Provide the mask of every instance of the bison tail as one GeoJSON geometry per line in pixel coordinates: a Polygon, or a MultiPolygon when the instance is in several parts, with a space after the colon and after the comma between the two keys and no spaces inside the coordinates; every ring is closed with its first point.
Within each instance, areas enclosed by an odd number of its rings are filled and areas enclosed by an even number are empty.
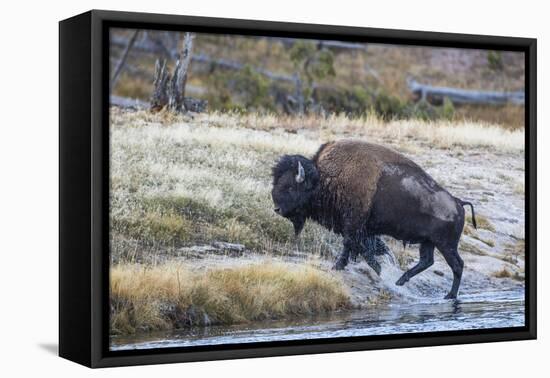
{"type": "Polygon", "coordinates": [[[467,205],[469,205],[471,209],[472,215],[472,221],[474,228],[478,229],[477,228],[477,224],[476,223],[474,207],[472,203],[467,201],[459,200],[462,206],[467,205]]]}

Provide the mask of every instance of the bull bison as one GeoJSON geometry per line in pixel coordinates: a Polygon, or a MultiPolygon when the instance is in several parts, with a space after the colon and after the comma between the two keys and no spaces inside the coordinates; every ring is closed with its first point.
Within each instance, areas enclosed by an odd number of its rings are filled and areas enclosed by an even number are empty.
{"type": "Polygon", "coordinates": [[[343,236],[343,250],[337,259],[334,268],[340,270],[347,265],[349,257],[359,254],[364,255],[368,264],[379,274],[380,267],[370,252],[364,250],[366,245],[379,235],[388,235],[407,244],[420,244],[420,261],[400,277],[396,284],[402,285],[432,265],[435,246],[440,251],[453,272],[452,288],[445,298],[451,299],[457,296],[463,269],[463,262],[457,249],[465,220],[464,204],[471,207],[473,224],[476,228],[474,208],[470,202],[460,200],[441,187],[429,174],[408,158],[386,147],[351,139],[327,143],[321,146],[312,159],[299,155],[283,155],[273,168],[273,182],[272,197],[276,213],[290,220],[297,236],[301,232],[306,220],[310,219],[343,236]]]}

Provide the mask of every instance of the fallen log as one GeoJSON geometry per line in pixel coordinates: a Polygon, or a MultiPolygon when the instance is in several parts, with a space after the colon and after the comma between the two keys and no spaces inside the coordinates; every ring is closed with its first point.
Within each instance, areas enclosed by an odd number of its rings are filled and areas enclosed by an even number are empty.
{"type": "Polygon", "coordinates": [[[149,108],[150,103],[146,101],[124,97],[114,95],[110,95],[110,105],[115,106],[121,108],[133,110],[144,110],[149,108]]]}
{"type": "MultiPolygon", "coordinates": [[[[309,40],[316,44],[320,48],[326,48],[332,50],[339,51],[354,50],[363,51],[367,52],[367,44],[363,43],[348,42],[331,40],[309,40]]],[[[275,41],[280,42],[286,47],[290,47],[300,40],[295,38],[269,37],[263,37],[275,41]]]]}
{"type": "Polygon", "coordinates": [[[447,87],[440,87],[421,84],[413,80],[408,80],[407,83],[410,90],[413,94],[416,101],[424,100],[434,105],[439,105],[443,103],[444,98],[448,98],[453,104],[476,104],[503,105],[509,103],[521,105],[525,104],[525,95],[524,91],[506,92],[471,90],[462,89],[447,87]]]}
{"type": "MultiPolygon", "coordinates": [[[[110,98],[110,105],[124,109],[131,110],[148,110],[151,106],[150,102],[121,96],[111,95],[110,98]]],[[[205,100],[188,97],[185,97],[183,101],[186,109],[191,112],[197,113],[204,112],[207,106],[207,101],[205,100]]]]}

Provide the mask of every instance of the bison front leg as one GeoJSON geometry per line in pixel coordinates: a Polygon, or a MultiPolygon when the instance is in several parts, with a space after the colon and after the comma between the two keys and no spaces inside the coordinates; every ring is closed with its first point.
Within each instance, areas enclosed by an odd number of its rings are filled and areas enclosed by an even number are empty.
{"type": "Polygon", "coordinates": [[[375,260],[377,237],[375,236],[369,236],[364,239],[357,237],[344,237],[344,248],[342,252],[338,257],[333,267],[336,270],[343,270],[348,263],[350,257],[354,259],[360,253],[365,259],[368,265],[380,276],[381,270],[381,265],[375,260]],[[369,241],[366,244],[365,241],[369,241]]]}
{"type": "Polygon", "coordinates": [[[333,265],[333,269],[336,270],[343,270],[347,265],[349,260],[350,254],[351,254],[355,244],[352,239],[352,238],[346,236],[344,237],[343,246],[343,250],[337,258],[335,264],[333,265]]]}
{"type": "Polygon", "coordinates": [[[370,235],[363,238],[360,244],[361,252],[367,263],[379,276],[381,272],[381,266],[375,258],[375,256],[380,255],[387,254],[389,250],[383,241],[377,236],[370,235]]]}

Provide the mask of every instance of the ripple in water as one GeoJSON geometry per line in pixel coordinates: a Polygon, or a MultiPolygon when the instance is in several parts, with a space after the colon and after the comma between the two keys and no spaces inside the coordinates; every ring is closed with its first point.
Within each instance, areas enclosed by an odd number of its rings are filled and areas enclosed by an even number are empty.
{"type": "Polygon", "coordinates": [[[242,325],[198,327],[175,331],[150,333],[111,338],[111,350],[151,349],[155,348],[248,343],[258,342],[346,337],[458,330],[483,329],[511,327],[520,327],[525,325],[525,304],[523,291],[473,293],[464,295],[454,301],[442,300],[411,304],[388,304],[365,309],[341,313],[281,321],[265,321],[242,325]]]}

